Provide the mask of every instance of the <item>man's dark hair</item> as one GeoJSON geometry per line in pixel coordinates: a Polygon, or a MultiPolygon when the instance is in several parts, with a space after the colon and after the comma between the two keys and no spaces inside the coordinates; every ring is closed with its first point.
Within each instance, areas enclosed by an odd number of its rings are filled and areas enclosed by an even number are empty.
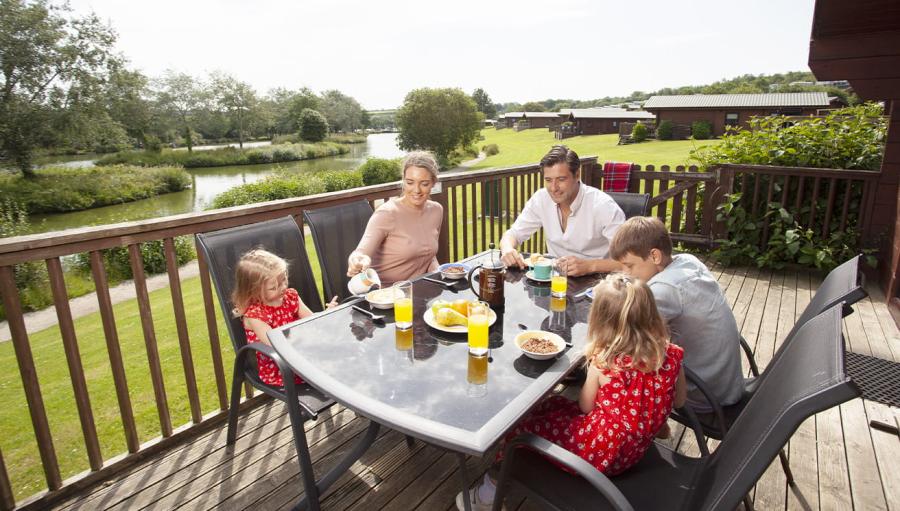
{"type": "Polygon", "coordinates": [[[580,167],[580,160],[577,154],[564,145],[557,145],[552,147],[550,151],[541,159],[540,163],[541,169],[554,166],[561,163],[565,163],[568,167],[573,176],[576,175],[580,167]]]}

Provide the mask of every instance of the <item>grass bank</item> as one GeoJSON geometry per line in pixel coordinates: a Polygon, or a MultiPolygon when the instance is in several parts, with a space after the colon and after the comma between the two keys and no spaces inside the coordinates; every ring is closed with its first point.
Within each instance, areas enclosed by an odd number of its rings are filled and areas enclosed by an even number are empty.
{"type": "Polygon", "coordinates": [[[493,128],[481,130],[485,140],[477,142],[479,147],[496,143],[500,151],[497,155],[489,156],[470,169],[480,169],[536,163],[547,153],[551,146],[562,143],[568,146],[581,156],[598,155],[601,163],[605,161],[629,161],[643,165],[671,165],[690,164],[690,150],[719,143],[719,140],[689,141],[660,141],[654,140],[641,143],[619,146],[617,134],[581,136],[569,138],[562,141],[555,140],[553,133],[545,129],[534,129],[517,132],[511,129],[497,130],[493,128]]]}
{"type": "Polygon", "coordinates": [[[349,153],[349,149],[346,145],[329,142],[307,143],[283,144],[242,150],[232,147],[193,152],[166,150],[159,152],[138,151],[122,152],[104,156],[95,163],[99,166],[126,164],[148,167],[164,165],[180,165],[186,168],[194,168],[288,162],[332,156],[349,153]]]}
{"type": "MultiPolygon", "coordinates": [[[[329,142],[341,144],[358,144],[367,142],[367,136],[362,134],[330,134],[326,137],[325,142],[329,142]]],[[[298,134],[294,133],[274,136],[272,142],[273,145],[286,144],[303,143],[303,141],[298,134]]]]}
{"type": "Polygon", "coordinates": [[[10,200],[20,205],[28,214],[70,212],[144,199],[160,194],[184,190],[190,186],[191,176],[181,168],[170,166],[151,168],[118,165],[110,167],[75,168],[51,167],[36,170],[33,178],[24,178],[21,174],[12,172],[0,174],[0,201],[10,200]]]}

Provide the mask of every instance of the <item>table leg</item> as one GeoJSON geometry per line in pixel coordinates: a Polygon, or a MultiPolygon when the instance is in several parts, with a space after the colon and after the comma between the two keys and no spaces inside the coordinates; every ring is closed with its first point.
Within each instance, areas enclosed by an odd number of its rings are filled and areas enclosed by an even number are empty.
{"type": "Polygon", "coordinates": [[[466,455],[462,453],[457,453],[459,465],[459,469],[462,485],[462,493],[464,501],[464,505],[465,511],[472,511],[469,495],[469,487],[470,481],[467,474],[466,455]]]}

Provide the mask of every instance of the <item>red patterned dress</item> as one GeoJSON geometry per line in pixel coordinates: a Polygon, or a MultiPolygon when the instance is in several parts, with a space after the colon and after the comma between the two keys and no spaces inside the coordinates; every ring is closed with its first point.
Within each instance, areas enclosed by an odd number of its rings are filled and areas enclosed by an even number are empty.
{"type": "Polygon", "coordinates": [[[534,433],[555,443],[584,459],[604,474],[613,475],[623,472],[641,459],[672,410],[676,381],[680,371],[683,349],[670,343],[666,350],[666,358],[658,372],[647,373],[637,370],[603,371],[610,381],[598,389],[594,408],[587,414],[582,413],[577,403],[561,396],[554,396],[545,400],[523,420],[509,436],[507,440],[521,433],[534,433]]]}
{"type": "MultiPolygon", "coordinates": [[[[285,290],[281,306],[270,306],[256,301],[248,307],[243,317],[256,319],[265,323],[272,328],[276,328],[301,318],[298,312],[301,301],[296,289],[289,288],[285,290]]],[[[269,357],[261,353],[257,353],[257,363],[261,381],[269,385],[280,387],[284,385],[282,376],[275,362],[269,357]]],[[[254,331],[245,325],[245,331],[248,343],[260,342],[254,331]]],[[[293,380],[298,384],[304,382],[299,376],[295,375],[293,380]]]]}

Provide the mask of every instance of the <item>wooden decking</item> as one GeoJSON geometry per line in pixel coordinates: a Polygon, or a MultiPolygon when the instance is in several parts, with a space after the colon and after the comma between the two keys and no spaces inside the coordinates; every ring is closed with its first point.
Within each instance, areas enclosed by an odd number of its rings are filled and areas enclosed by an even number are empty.
{"type": "MultiPolygon", "coordinates": [[[[302,490],[288,420],[281,403],[271,401],[241,416],[238,442],[232,447],[226,447],[224,426],[123,474],[109,484],[86,492],[54,509],[289,509],[302,490]]],[[[892,424],[898,411],[882,404],[858,399],[811,418],[800,427],[790,442],[788,453],[797,484],[789,488],[777,459],[764,475],[752,493],[756,509],[854,509],[859,510],[900,509],[900,442],[897,437],[868,427],[873,418],[892,424]]],[[[454,497],[460,486],[455,456],[419,442],[410,450],[401,434],[384,430],[374,446],[322,498],[323,509],[454,510],[454,497]]],[[[805,272],[714,268],[744,335],[754,348],[762,369],[807,303],[818,284],[818,276],[805,272]]],[[[878,291],[872,288],[872,298],[855,305],[856,312],[844,319],[845,336],[849,350],[900,362],[900,335],[878,291]]],[[[326,469],[365,429],[366,421],[338,405],[306,428],[317,470],[326,469]]],[[[674,436],[668,441],[687,454],[698,454],[695,440],[673,424],[674,436]]],[[[474,478],[488,467],[491,457],[482,460],[470,459],[470,475],[474,478]]],[[[534,505],[517,497],[507,504],[508,510],[534,510],[534,505]]]]}

